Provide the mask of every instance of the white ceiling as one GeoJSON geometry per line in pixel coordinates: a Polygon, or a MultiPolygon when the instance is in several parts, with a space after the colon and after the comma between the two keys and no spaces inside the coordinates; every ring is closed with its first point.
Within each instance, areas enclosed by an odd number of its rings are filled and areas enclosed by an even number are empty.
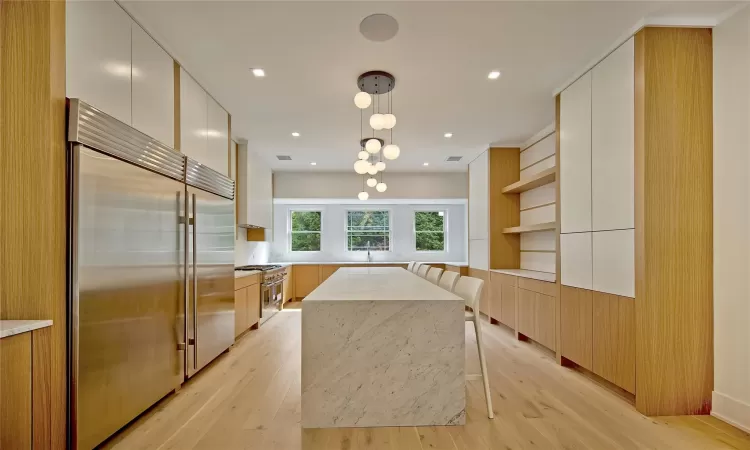
{"type": "Polygon", "coordinates": [[[388,162],[388,171],[445,171],[466,170],[466,164],[491,143],[518,145],[554,121],[553,91],[594,59],[599,57],[644,17],[685,20],[716,19],[735,7],[736,3],[716,2],[479,2],[377,2],[135,1],[122,4],[232,115],[232,137],[248,139],[250,147],[263,156],[274,170],[350,171],[358,150],[360,111],[353,105],[357,75],[368,70],[386,70],[396,75],[397,83],[392,97],[398,122],[393,137],[402,150],[399,160],[388,162]],[[360,20],[373,13],[388,13],[398,20],[400,28],[396,38],[384,43],[370,42],[358,33],[360,20]],[[265,68],[266,78],[254,78],[248,68],[265,68]],[[494,69],[502,71],[501,79],[488,81],[487,74],[494,69]],[[451,155],[463,155],[461,163],[443,162],[451,155]],[[293,161],[276,161],[277,154],[290,155],[293,161]],[[453,139],[444,139],[445,132],[453,132],[453,139]],[[291,136],[293,130],[302,134],[298,139],[291,136]]]}

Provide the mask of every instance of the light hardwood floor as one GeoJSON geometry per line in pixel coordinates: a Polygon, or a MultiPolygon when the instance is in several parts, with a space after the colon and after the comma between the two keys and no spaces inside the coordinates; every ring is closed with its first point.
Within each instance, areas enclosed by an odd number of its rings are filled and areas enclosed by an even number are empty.
{"type": "MultiPolygon", "coordinates": [[[[466,449],[476,450],[513,449],[750,449],[750,436],[709,416],[647,418],[638,413],[631,404],[575,371],[556,365],[553,355],[544,353],[529,344],[515,341],[510,331],[497,326],[485,325],[485,343],[496,419],[490,421],[486,415],[481,378],[471,377],[467,384],[467,425],[454,427],[422,427],[301,430],[300,425],[300,312],[297,305],[279,314],[258,330],[250,332],[239,340],[231,351],[223,355],[174,395],[169,396],[104,445],[107,449],[250,450],[334,450],[385,449],[389,450],[466,449]]],[[[467,324],[467,374],[480,374],[473,333],[467,324]]]]}

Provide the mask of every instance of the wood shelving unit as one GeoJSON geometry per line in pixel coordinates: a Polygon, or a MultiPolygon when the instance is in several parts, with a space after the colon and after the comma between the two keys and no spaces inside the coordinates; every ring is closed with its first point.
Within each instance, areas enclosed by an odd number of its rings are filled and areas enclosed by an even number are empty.
{"type": "Polygon", "coordinates": [[[505,194],[521,193],[550,183],[555,181],[556,175],[556,168],[554,167],[540,172],[527,179],[516,182],[503,188],[501,192],[505,194]]]}
{"type": "Polygon", "coordinates": [[[550,222],[546,223],[542,223],[530,225],[525,225],[514,227],[506,228],[502,229],[504,234],[517,234],[521,233],[543,231],[552,230],[556,230],[556,222],[550,222]]]}

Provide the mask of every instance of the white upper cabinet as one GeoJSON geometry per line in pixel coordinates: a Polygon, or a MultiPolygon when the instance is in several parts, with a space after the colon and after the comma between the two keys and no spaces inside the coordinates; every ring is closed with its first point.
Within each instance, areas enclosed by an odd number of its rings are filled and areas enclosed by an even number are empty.
{"type": "Polygon", "coordinates": [[[131,19],[114,1],[96,1],[94,2],[67,2],[66,7],[66,96],[70,98],[78,98],[127,124],[132,124],[131,103],[131,19]]]}
{"type": "Polygon", "coordinates": [[[223,174],[229,176],[229,115],[214,99],[208,96],[207,128],[208,132],[207,141],[207,159],[201,162],[223,174]]]}
{"type": "Polygon", "coordinates": [[[634,228],[634,38],[631,38],[591,70],[592,129],[591,127],[592,221],[593,231],[634,228]]]}
{"type": "Polygon", "coordinates": [[[561,93],[560,102],[560,183],[561,233],[591,231],[591,76],[589,71],[561,93]]]}
{"type": "Polygon", "coordinates": [[[169,146],[174,148],[174,61],[138,24],[132,23],[132,123],[133,127],[169,146]]]}
{"type": "Polygon", "coordinates": [[[201,86],[181,67],[180,72],[180,133],[181,137],[180,150],[189,157],[202,163],[207,160],[208,143],[207,114],[208,96],[201,86]]]}
{"type": "Polygon", "coordinates": [[[626,230],[593,232],[593,290],[623,296],[635,298],[634,228],[626,230]]]}
{"type": "Polygon", "coordinates": [[[469,164],[469,239],[488,239],[488,177],[488,152],[486,151],[469,164]]]}
{"type": "Polygon", "coordinates": [[[238,172],[237,189],[240,190],[239,196],[240,202],[238,208],[238,225],[251,225],[271,229],[273,222],[272,214],[273,208],[273,201],[272,170],[259,156],[247,148],[247,144],[239,144],[238,149],[238,172]]]}
{"type": "Polygon", "coordinates": [[[588,232],[581,233],[561,234],[560,239],[561,281],[563,285],[592,290],[592,233],[588,232]]]}

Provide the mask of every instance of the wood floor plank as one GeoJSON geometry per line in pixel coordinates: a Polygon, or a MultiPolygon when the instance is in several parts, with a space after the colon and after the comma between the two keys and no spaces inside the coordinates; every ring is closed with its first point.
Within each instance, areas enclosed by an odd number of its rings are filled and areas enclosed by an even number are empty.
{"type": "MultiPolygon", "coordinates": [[[[575,371],[557,365],[552,355],[517,339],[506,328],[484,324],[483,330],[495,419],[488,419],[481,377],[467,381],[466,425],[451,427],[402,427],[378,428],[301,429],[300,354],[300,305],[293,305],[259,328],[244,335],[229,353],[222,356],[172,395],[143,415],[102,447],[115,449],[244,450],[533,450],[568,449],[598,450],[619,449],[697,450],[750,449],[750,436],[712,417],[647,418],[639,414],[631,403],[575,371]]],[[[466,374],[480,373],[473,328],[466,326],[466,374]]]]}

